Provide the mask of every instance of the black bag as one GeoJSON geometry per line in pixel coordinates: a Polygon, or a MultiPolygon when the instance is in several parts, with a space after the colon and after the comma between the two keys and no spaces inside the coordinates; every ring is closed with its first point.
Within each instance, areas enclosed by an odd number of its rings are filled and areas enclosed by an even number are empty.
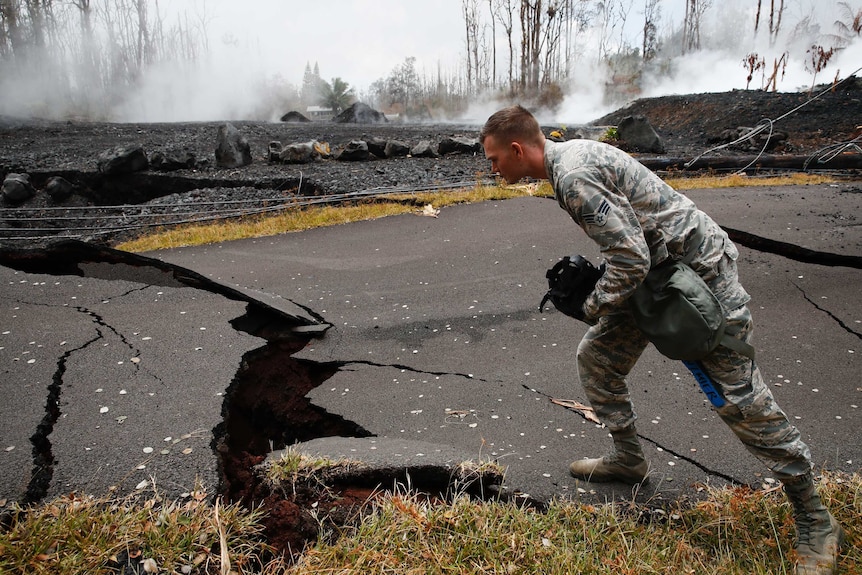
{"type": "Polygon", "coordinates": [[[702,359],[721,344],[753,359],[755,354],[752,346],[727,334],[724,310],[720,303],[704,281],[691,267],[680,261],[660,265],[650,271],[643,282],[629,299],[629,304],[638,327],[663,355],[672,359],[694,361],[702,359]]]}
{"type": "Polygon", "coordinates": [[[585,300],[593,290],[597,282],[604,272],[604,263],[599,269],[579,254],[571,257],[567,256],[562,259],[546,272],[549,287],[540,304],[538,311],[542,312],[547,302],[551,301],[555,308],[566,315],[580,320],[584,318],[583,307],[585,300]]]}

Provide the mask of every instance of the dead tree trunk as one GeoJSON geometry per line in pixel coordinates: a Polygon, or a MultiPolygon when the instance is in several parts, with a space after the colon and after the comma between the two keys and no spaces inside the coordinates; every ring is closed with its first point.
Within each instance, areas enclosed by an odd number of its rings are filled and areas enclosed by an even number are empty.
{"type": "Polygon", "coordinates": [[[8,44],[8,53],[14,58],[18,54],[22,52],[24,43],[22,31],[20,25],[20,6],[18,0],[0,0],[0,16],[5,29],[5,37],[8,44]]]}

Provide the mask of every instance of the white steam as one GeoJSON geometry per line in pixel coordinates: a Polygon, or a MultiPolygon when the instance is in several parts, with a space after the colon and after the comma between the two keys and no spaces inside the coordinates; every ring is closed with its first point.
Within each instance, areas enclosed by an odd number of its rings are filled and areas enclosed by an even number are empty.
{"type": "MultiPolygon", "coordinates": [[[[338,58],[337,63],[321,66],[324,79],[339,75],[360,93],[364,87],[351,74],[368,74],[369,51],[377,50],[370,61],[383,66],[379,76],[384,78],[393,65],[383,62],[384,54],[399,61],[416,47],[398,41],[399,31],[411,36],[410,28],[390,23],[386,33],[362,34],[357,21],[337,24],[338,11],[321,8],[316,11],[326,15],[298,28],[320,30],[318,42],[283,33],[290,24],[283,5],[273,13],[261,10],[257,2],[247,31],[240,19],[244,10],[235,9],[228,28],[245,35],[241,40],[227,32],[208,41],[208,49],[189,57],[177,56],[145,67],[131,82],[87,81],[87,72],[76,58],[82,47],[70,37],[78,29],[72,26],[66,54],[58,57],[59,47],[29,54],[25,63],[0,62],[0,111],[1,115],[53,118],[81,117],[128,122],[232,120],[274,120],[287,111],[285,102],[295,101],[306,61],[315,62],[317,56],[338,58]],[[344,72],[336,66],[348,66],[344,72]]],[[[660,53],[640,79],[640,92],[610,98],[611,71],[599,63],[597,30],[586,30],[579,36],[580,50],[567,84],[562,86],[566,97],[554,113],[536,110],[542,123],[584,124],[626,104],[625,98],[764,88],[777,60],[783,62],[776,83],[778,91],[795,91],[856,73],[862,64],[862,40],[858,37],[832,57],[827,66],[814,77],[806,51],[813,45],[834,46],[835,21],[845,17],[838,3],[821,3],[789,2],[779,36],[770,38],[763,21],[761,33],[754,35],[752,3],[726,0],[709,11],[701,29],[702,50],[681,56],[679,33],[669,34],[660,53]],[[755,72],[749,83],[743,60],[751,53],[764,60],[765,67],[755,72]]],[[[480,124],[505,102],[487,96],[475,100],[460,120],[480,124]]],[[[463,28],[452,22],[438,33],[453,61],[463,57],[463,28]]],[[[407,22],[410,9],[398,3],[398,17],[407,22]]],[[[419,59],[421,69],[437,70],[433,63],[419,59]]],[[[679,24],[666,15],[665,26],[679,29],[679,24]]],[[[104,56],[100,63],[107,71],[114,62],[104,56]]],[[[852,11],[858,10],[858,0],[846,3],[852,11]]],[[[101,54],[108,49],[102,36],[101,54]]],[[[639,41],[635,32],[630,41],[636,45],[639,41]]],[[[632,22],[640,16],[632,12],[632,22]]],[[[506,65],[498,60],[498,70],[506,65]]]]}

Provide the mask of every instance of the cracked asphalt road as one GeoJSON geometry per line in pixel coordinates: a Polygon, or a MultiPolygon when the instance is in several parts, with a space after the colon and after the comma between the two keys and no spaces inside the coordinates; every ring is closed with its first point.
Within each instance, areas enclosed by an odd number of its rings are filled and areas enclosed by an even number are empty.
{"type": "MultiPolygon", "coordinates": [[[[569,460],[604,453],[611,445],[606,431],[551,399],[586,401],[575,375],[574,352],[586,327],[554,311],[541,314],[536,309],[545,289],[544,271],[561,256],[577,252],[594,258],[598,252],[552,199],[526,198],[443,208],[438,219],[407,215],[271,237],[146,254],[242,289],[273,294],[323,317],[332,327],[293,357],[338,367],[334,375],[308,394],[312,403],[378,436],[455,448],[476,458],[493,458],[507,466],[506,485],[543,501],[553,497],[632,498],[628,486],[580,484],[566,474],[569,460]]],[[[122,494],[150,480],[170,496],[191,490],[198,479],[213,487],[217,482],[217,459],[211,443],[223,416],[224,396],[246,353],[265,344],[264,340],[235,329],[229,322],[245,313],[244,304],[200,289],[118,279],[33,274],[0,267],[0,370],[4,400],[0,407],[0,500],[34,499],[80,490],[98,494],[115,485],[122,494]],[[49,440],[49,450],[33,447],[33,434],[49,440]],[[50,453],[54,463],[46,466],[36,453],[50,453]]],[[[862,461],[859,362],[862,316],[859,269],[806,264],[741,246],[740,275],[752,298],[759,363],[782,408],[797,422],[819,468],[857,472],[862,461]]],[[[629,379],[642,437],[655,473],[638,498],[673,498],[696,493],[698,484],[769,483],[769,472],[747,452],[712,411],[683,365],[648,349],[629,379]]],[[[852,184],[742,189],[687,192],[722,225],[812,249],[855,256],[862,254],[862,193],[852,184]]],[[[375,445],[357,440],[355,458],[375,445]]]]}

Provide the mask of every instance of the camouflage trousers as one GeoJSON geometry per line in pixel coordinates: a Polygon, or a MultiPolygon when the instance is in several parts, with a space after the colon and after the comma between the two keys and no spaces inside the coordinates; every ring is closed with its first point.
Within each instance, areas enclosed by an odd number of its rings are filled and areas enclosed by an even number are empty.
{"type": "MultiPolygon", "coordinates": [[[[720,346],[700,363],[725,401],[723,407],[712,408],[732,430],[748,450],[760,460],[782,481],[791,481],[811,472],[811,458],[809,448],[801,439],[800,434],[777,404],[754,361],[729,349],[720,346]]],[[[637,418],[631,402],[626,378],[649,342],[636,326],[629,312],[625,311],[601,317],[598,323],[589,329],[578,346],[577,359],[580,380],[588,399],[600,420],[612,431],[633,425],[637,418]]],[[[728,330],[733,335],[747,342],[751,339],[753,324],[748,305],[741,305],[727,313],[728,330]]],[[[732,295],[737,281],[735,262],[726,261],[724,271],[719,278],[705,278],[716,293],[732,295]]]]}

